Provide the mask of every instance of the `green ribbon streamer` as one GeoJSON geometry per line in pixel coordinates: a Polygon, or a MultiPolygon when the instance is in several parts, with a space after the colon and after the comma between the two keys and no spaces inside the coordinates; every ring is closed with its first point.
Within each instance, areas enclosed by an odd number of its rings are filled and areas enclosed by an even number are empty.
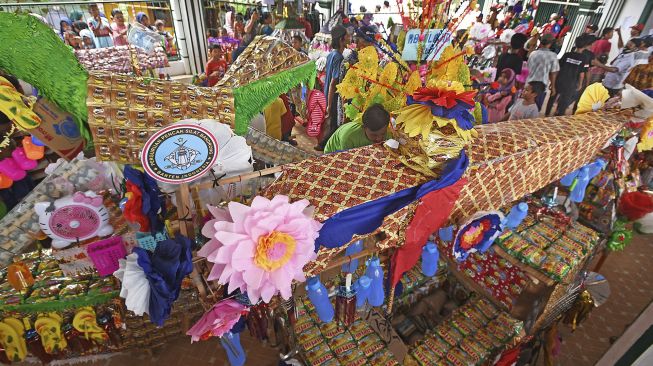
{"type": "Polygon", "coordinates": [[[73,308],[78,308],[86,306],[92,306],[105,303],[115,298],[119,295],[119,291],[112,291],[107,293],[97,294],[88,294],[77,297],[73,299],[67,300],[66,299],[46,302],[42,303],[8,305],[0,305],[0,311],[5,312],[13,312],[15,311],[23,313],[55,312],[73,308]]]}
{"type": "Polygon", "coordinates": [[[314,60],[299,66],[295,67],[239,87],[233,90],[235,113],[235,132],[239,135],[246,135],[248,131],[248,127],[251,120],[256,114],[260,112],[280,95],[285,93],[293,87],[303,82],[308,84],[309,89],[313,89],[316,76],[316,69],[314,60]]]}
{"type": "Polygon", "coordinates": [[[86,125],[87,117],[86,101],[88,73],[79,63],[74,54],[57,35],[53,30],[33,16],[3,12],[0,12],[0,69],[36,87],[42,95],[62,109],[72,115],[80,130],[81,134],[87,142],[91,142],[91,135],[86,125]]]}

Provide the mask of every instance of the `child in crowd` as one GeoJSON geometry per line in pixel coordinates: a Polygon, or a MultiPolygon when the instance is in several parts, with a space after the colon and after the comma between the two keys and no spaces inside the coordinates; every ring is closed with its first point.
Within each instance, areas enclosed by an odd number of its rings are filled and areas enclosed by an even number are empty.
{"type": "Polygon", "coordinates": [[[499,78],[497,80],[499,87],[492,93],[488,93],[484,97],[488,112],[488,122],[493,123],[500,122],[506,116],[506,110],[513,100],[515,79],[515,72],[510,68],[506,68],[501,71],[499,78]]]}
{"type": "Polygon", "coordinates": [[[127,36],[128,27],[127,27],[124,16],[121,10],[116,8],[112,10],[111,14],[113,22],[111,24],[111,28],[113,32],[113,42],[115,46],[124,46],[128,45],[127,36]]]}
{"type": "Polygon", "coordinates": [[[91,16],[87,21],[88,25],[94,36],[94,40],[96,48],[102,48],[109,47],[113,46],[112,30],[108,21],[100,12],[98,6],[95,4],[91,4],[88,9],[91,16]]]}
{"type": "Polygon", "coordinates": [[[545,91],[545,84],[539,81],[530,81],[525,87],[521,95],[520,99],[518,99],[510,109],[510,113],[509,120],[515,120],[535,118],[539,117],[539,109],[537,106],[535,101],[538,96],[542,95],[545,91]]]}
{"type": "Polygon", "coordinates": [[[87,28],[88,29],[83,29],[80,31],[81,43],[81,49],[92,49],[96,48],[93,34],[91,30],[87,28]]]}
{"type": "Polygon", "coordinates": [[[164,37],[164,46],[167,56],[174,56],[173,42],[174,44],[174,38],[165,28],[165,22],[161,19],[157,19],[155,22],[155,27],[160,35],[164,37]]]}
{"type": "Polygon", "coordinates": [[[303,54],[306,54],[306,52],[303,48],[303,38],[299,35],[294,35],[291,42],[291,46],[297,51],[303,54]]]}
{"type": "Polygon", "coordinates": [[[210,58],[206,66],[206,73],[208,80],[208,86],[211,87],[215,85],[224,75],[227,69],[227,64],[223,57],[222,48],[216,44],[212,44],[210,47],[210,58]]]}
{"type": "Polygon", "coordinates": [[[234,27],[233,25],[234,33],[234,38],[238,39],[242,39],[244,32],[245,25],[243,16],[241,13],[237,13],[235,18],[234,27]]]}

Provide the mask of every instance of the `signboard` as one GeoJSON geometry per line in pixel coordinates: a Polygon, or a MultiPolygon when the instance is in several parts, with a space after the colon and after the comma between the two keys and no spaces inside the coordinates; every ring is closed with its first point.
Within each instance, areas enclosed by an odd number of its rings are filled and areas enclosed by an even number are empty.
{"type": "Polygon", "coordinates": [[[69,161],[76,157],[83,148],[84,142],[77,125],[74,121],[72,115],[65,112],[52,103],[41,97],[35,104],[33,110],[42,120],[42,124],[33,129],[27,130],[30,134],[38,139],[42,142],[49,148],[63,158],[69,161]]]}
{"type": "Polygon", "coordinates": [[[158,181],[175,184],[187,183],[199,178],[209,171],[216,162],[218,151],[218,144],[216,138],[206,129],[194,124],[175,124],[162,129],[149,138],[145,145],[141,154],[141,162],[147,174],[158,181]]]}
{"type": "Polygon", "coordinates": [[[420,42],[419,39],[420,33],[420,29],[412,29],[407,32],[402,53],[402,59],[406,61],[417,61],[417,47],[419,43],[423,43],[422,56],[422,60],[436,60],[445,48],[450,44],[452,33],[450,32],[446,32],[440,36],[443,31],[442,29],[432,29],[424,31],[424,40],[420,42]]]}

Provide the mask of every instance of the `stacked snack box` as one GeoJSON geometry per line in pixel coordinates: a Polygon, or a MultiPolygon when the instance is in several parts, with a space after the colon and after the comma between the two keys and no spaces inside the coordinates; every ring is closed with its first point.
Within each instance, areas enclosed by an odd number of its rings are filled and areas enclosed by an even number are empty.
{"type": "Polygon", "coordinates": [[[502,350],[521,331],[522,323],[499,310],[487,300],[478,298],[470,301],[458,309],[446,320],[420,342],[417,347],[413,348],[404,360],[404,364],[410,366],[419,365],[424,366],[451,365],[462,366],[481,364],[491,356],[502,350]]]}
{"type": "Polygon", "coordinates": [[[349,326],[341,325],[335,320],[328,323],[321,323],[318,318],[313,306],[309,301],[300,301],[297,305],[297,322],[295,326],[295,332],[297,336],[297,341],[303,352],[304,357],[308,365],[314,366],[331,365],[381,365],[386,366],[399,365],[394,356],[387,348],[386,344],[372,328],[363,320],[357,316],[355,321],[349,326]]]}
{"type": "Polygon", "coordinates": [[[557,281],[561,281],[573,269],[577,267],[598,242],[599,234],[593,230],[576,222],[572,222],[560,228],[560,223],[555,222],[553,218],[548,218],[539,220],[529,215],[516,230],[507,230],[495,242],[505,251],[522,262],[538,270],[547,276],[557,281]]]}

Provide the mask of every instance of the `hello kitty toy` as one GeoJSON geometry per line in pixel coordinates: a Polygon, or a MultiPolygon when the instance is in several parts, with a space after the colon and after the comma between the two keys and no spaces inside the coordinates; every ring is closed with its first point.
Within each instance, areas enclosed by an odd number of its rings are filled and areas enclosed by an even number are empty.
{"type": "Polygon", "coordinates": [[[70,196],[63,197],[53,202],[40,202],[35,204],[34,208],[39,218],[39,223],[42,231],[53,240],[52,247],[58,249],[64,248],[75,242],[84,240],[98,236],[103,237],[112,234],[114,229],[109,222],[109,213],[104,206],[102,197],[91,191],[77,192],[70,196]]]}

